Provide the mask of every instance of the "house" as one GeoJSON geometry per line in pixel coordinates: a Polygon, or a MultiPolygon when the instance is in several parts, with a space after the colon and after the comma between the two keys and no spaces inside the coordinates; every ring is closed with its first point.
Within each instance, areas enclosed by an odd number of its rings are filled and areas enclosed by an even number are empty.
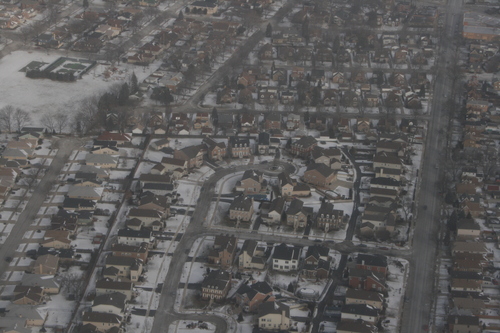
{"type": "Polygon", "coordinates": [[[269,208],[267,214],[265,214],[261,213],[261,217],[264,222],[270,224],[280,224],[282,220],[284,212],[285,212],[285,201],[283,197],[277,197],[270,203],[269,208]]]}
{"type": "Polygon", "coordinates": [[[110,155],[102,154],[87,154],[85,158],[85,161],[86,165],[95,166],[97,166],[105,169],[116,168],[117,168],[118,164],[118,158],[115,157],[110,155]]]}
{"type": "Polygon", "coordinates": [[[304,278],[315,279],[324,279],[328,278],[330,270],[330,264],[329,249],[325,247],[318,245],[312,245],[314,246],[309,246],[301,269],[301,274],[304,278]]]}
{"type": "Polygon", "coordinates": [[[457,240],[467,240],[476,239],[480,237],[481,235],[481,230],[479,224],[472,219],[463,218],[458,221],[457,226],[457,240]]]}
{"type": "Polygon", "coordinates": [[[263,177],[263,173],[257,170],[250,169],[245,171],[240,181],[236,182],[236,189],[235,187],[236,192],[240,192],[246,195],[261,194],[267,192],[267,181],[263,177]]]}
{"type": "Polygon", "coordinates": [[[293,199],[290,204],[285,213],[286,215],[286,219],[287,225],[292,226],[296,230],[299,228],[304,228],[308,222],[308,221],[312,216],[313,213],[312,208],[304,207],[304,202],[299,199],[293,199]]]}
{"type": "Polygon", "coordinates": [[[85,186],[71,186],[68,191],[67,196],[67,197],[72,198],[79,199],[96,200],[100,200],[103,192],[104,188],[99,187],[85,186]]]}
{"type": "Polygon", "coordinates": [[[202,290],[202,298],[206,300],[216,300],[216,301],[225,299],[229,290],[231,286],[231,280],[232,276],[230,272],[225,271],[221,270],[212,270],[204,279],[201,286],[202,290]]]}
{"type": "Polygon", "coordinates": [[[484,242],[479,242],[477,241],[475,242],[455,241],[452,248],[452,255],[456,255],[458,253],[466,253],[479,254],[486,255],[488,252],[487,247],[486,247],[484,242]]]}
{"type": "Polygon", "coordinates": [[[316,146],[312,151],[311,156],[315,163],[323,163],[328,167],[336,170],[340,169],[340,162],[343,157],[342,152],[337,148],[330,148],[326,149],[321,147],[316,146]]]}
{"type": "Polygon", "coordinates": [[[128,279],[133,282],[138,282],[143,270],[143,264],[142,260],[133,258],[127,257],[108,255],[106,258],[105,268],[103,272],[104,277],[108,277],[112,279],[117,280],[119,277],[128,279]]]}
{"type": "Polygon", "coordinates": [[[82,210],[91,211],[95,210],[96,202],[92,200],[82,199],[71,198],[65,197],[64,201],[63,202],[63,209],[67,210],[84,211],[82,210]]]}
{"type": "Polygon", "coordinates": [[[267,282],[263,281],[264,282],[257,282],[250,285],[243,283],[238,289],[234,297],[237,303],[245,312],[256,312],[259,308],[264,302],[274,302],[275,298],[272,294],[273,290],[267,282]]]}
{"type": "Polygon", "coordinates": [[[291,326],[291,321],[290,310],[289,306],[280,302],[264,302],[259,306],[258,313],[258,327],[267,331],[288,331],[291,326]]]}
{"type": "Polygon", "coordinates": [[[282,196],[286,198],[299,197],[305,197],[310,195],[311,191],[308,185],[303,183],[299,183],[295,180],[291,178],[288,174],[283,172],[278,175],[278,183],[280,192],[282,196]]]}
{"type": "Polygon", "coordinates": [[[360,319],[364,321],[376,325],[379,319],[379,310],[369,305],[363,304],[345,304],[341,310],[341,321],[349,320],[352,321],[356,321],[360,319]]]}
{"type": "Polygon", "coordinates": [[[307,166],[306,172],[305,170],[304,174],[303,179],[306,183],[321,187],[329,187],[333,184],[337,177],[336,172],[323,164],[312,163],[307,166]]]}
{"type": "Polygon", "coordinates": [[[342,210],[338,210],[334,209],[334,204],[327,202],[323,202],[320,207],[316,216],[315,222],[317,227],[327,232],[330,230],[338,230],[340,227],[344,213],[342,210]]]}
{"type": "Polygon", "coordinates": [[[311,136],[304,136],[306,137],[302,137],[291,144],[291,152],[292,154],[303,158],[307,158],[315,147],[317,146],[317,140],[311,136]]]}
{"type": "Polygon", "coordinates": [[[226,145],[224,142],[217,142],[214,140],[210,138],[204,138],[203,141],[207,149],[207,155],[209,160],[214,161],[221,161],[225,158],[227,154],[227,150],[226,145]]]}
{"type": "Polygon", "coordinates": [[[481,329],[479,317],[474,316],[456,315],[449,315],[447,321],[448,332],[461,333],[477,333],[481,332],[481,329]]]}
{"type": "Polygon", "coordinates": [[[270,113],[266,115],[263,126],[265,130],[277,129],[281,129],[281,115],[277,113],[270,113]]]}
{"type": "Polygon", "coordinates": [[[339,333],[377,333],[378,331],[377,327],[374,325],[369,323],[362,320],[353,321],[349,320],[344,320],[346,321],[342,321],[337,324],[336,332],[339,333]]]}
{"type": "Polygon", "coordinates": [[[111,250],[113,256],[120,257],[127,257],[139,259],[146,263],[149,251],[149,244],[145,242],[138,246],[116,243],[112,245],[111,250]]]}
{"type": "Polygon", "coordinates": [[[253,216],[254,210],[253,205],[254,201],[253,198],[241,195],[234,199],[230,206],[229,211],[229,216],[230,220],[233,220],[239,222],[241,221],[245,222],[249,222],[253,216]]]}
{"type": "Polygon", "coordinates": [[[371,290],[377,291],[383,293],[385,293],[387,289],[385,281],[385,275],[382,273],[375,272],[367,269],[349,268],[349,287],[356,289],[371,290]]]}
{"type": "Polygon", "coordinates": [[[152,231],[145,229],[138,230],[138,231],[126,228],[124,229],[118,229],[118,243],[123,244],[137,246],[141,246],[142,243],[145,242],[151,245],[154,244],[154,237],[152,237],[152,231]]]}
{"type": "Polygon", "coordinates": [[[233,236],[227,235],[216,235],[215,238],[213,248],[209,251],[208,258],[208,263],[216,265],[223,269],[229,269],[232,265],[237,248],[237,238],[233,236]]]}
{"type": "Polygon", "coordinates": [[[130,301],[132,299],[133,291],[133,283],[124,281],[114,281],[110,279],[102,279],[96,282],[96,287],[95,291],[97,296],[107,294],[112,294],[117,292],[121,293],[126,296],[127,301],[130,301]]]}
{"type": "Polygon", "coordinates": [[[128,218],[135,219],[133,218],[140,220],[143,224],[143,226],[147,228],[151,228],[156,231],[154,226],[155,222],[160,222],[160,230],[164,225],[163,221],[167,215],[157,210],[151,209],[147,209],[131,208],[128,214],[128,218]]]}
{"type": "Polygon", "coordinates": [[[165,196],[161,196],[152,194],[148,194],[141,197],[139,201],[138,209],[155,210],[161,212],[163,216],[170,216],[170,204],[165,196]]]}
{"type": "Polygon", "coordinates": [[[348,288],[346,292],[346,297],[345,304],[363,304],[371,306],[381,311],[384,306],[384,296],[376,291],[369,291],[356,289],[352,289],[348,288]]]}
{"type": "Polygon", "coordinates": [[[257,153],[260,155],[267,155],[276,153],[274,148],[271,152],[270,145],[270,134],[266,132],[261,132],[258,134],[257,147],[257,153]]]}
{"type": "Polygon", "coordinates": [[[99,332],[107,332],[114,327],[119,328],[121,324],[122,318],[121,316],[111,313],[89,312],[84,312],[82,316],[82,321],[83,325],[90,324],[96,327],[99,332]]]}
{"type": "Polygon", "coordinates": [[[165,172],[169,172],[171,173],[175,171],[177,171],[183,174],[187,174],[188,166],[188,161],[183,159],[167,157],[163,157],[161,161],[161,165],[163,165],[165,169],[164,170],[165,172]]]}
{"type": "Polygon", "coordinates": [[[388,273],[388,268],[387,259],[384,255],[368,254],[358,254],[356,261],[356,268],[361,269],[366,269],[374,272],[381,273],[385,275],[388,273]]]}
{"type": "Polygon", "coordinates": [[[128,143],[132,141],[132,136],[128,134],[117,133],[115,132],[104,132],[96,138],[98,139],[96,140],[103,141],[116,141],[118,145],[122,145],[126,143],[128,143]]]}
{"type": "Polygon", "coordinates": [[[188,7],[191,13],[197,13],[211,15],[215,14],[218,10],[218,6],[215,3],[207,1],[196,1],[188,5],[188,7]]]}
{"type": "Polygon", "coordinates": [[[240,121],[241,131],[244,132],[249,132],[253,131],[256,127],[257,124],[255,115],[249,113],[245,113],[241,115],[240,121]]]}
{"type": "Polygon", "coordinates": [[[94,312],[107,313],[111,313],[119,316],[124,314],[126,310],[126,304],[127,300],[126,295],[119,292],[113,292],[115,293],[103,294],[95,297],[93,301],[92,307],[92,311],[94,312]]]}
{"type": "MultiPolygon", "coordinates": [[[[171,195],[174,190],[174,186],[173,184],[163,183],[147,183],[143,185],[142,189],[143,193],[150,193],[159,196],[167,196],[171,195]]],[[[175,175],[177,171],[173,171],[173,175],[175,175]]],[[[180,176],[180,172],[179,170],[179,175],[174,176],[176,177],[180,176]]]]}
{"type": "Polygon", "coordinates": [[[174,152],[174,158],[186,161],[188,169],[200,168],[203,163],[203,157],[204,153],[203,149],[204,145],[194,145],[196,146],[191,146],[180,149],[180,150],[176,149],[174,152]]]}
{"type": "Polygon", "coordinates": [[[298,270],[299,266],[299,260],[301,251],[301,247],[297,247],[289,246],[283,243],[274,248],[274,251],[272,257],[272,261],[273,265],[272,268],[277,271],[287,272],[294,271],[298,270]]]}
{"type": "Polygon", "coordinates": [[[239,269],[248,269],[252,270],[255,269],[260,270],[264,269],[266,263],[265,252],[265,247],[259,246],[257,242],[253,240],[245,240],[242,247],[240,255],[238,257],[238,265],[239,269]]]}
{"type": "Polygon", "coordinates": [[[153,149],[158,151],[164,148],[168,148],[169,146],[170,139],[164,138],[165,139],[160,139],[151,143],[150,146],[153,149]]]}
{"type": "Polygon", "coordinates": [[[39,256],[35,261],[32,270],[33,275],[34,274],[47,275],[53,275],[57,273],[59,262],[59,257],[50,254],[46,254],[46,255],[39,256]]]}
{"type": "Polygon", "coordinates": [[[14,295],[11,300],[12,303],[18,305],[41,305],[44,300],[43,289],[39,287],[29,287],[18,285],[13,290],[14,295]]]}
{"type": "Polygon", "coordinates": [[[229,147],[231,155],[234,158],[243,158],[248,157],[252,155],[251,147],[250,146],[250,142],[248,138],[245,138],[234,136],[229,138],[229,147]]]}
{"type": "Polygon", "coordinates": [[[21,281],[21,285],[28,287],[40,287],[45,295],[58,294],[60,290],[60,284],[56,281],[55,276],[46,275],[40,274],[31,274],[27,273],[23,275],[21,281]]]}

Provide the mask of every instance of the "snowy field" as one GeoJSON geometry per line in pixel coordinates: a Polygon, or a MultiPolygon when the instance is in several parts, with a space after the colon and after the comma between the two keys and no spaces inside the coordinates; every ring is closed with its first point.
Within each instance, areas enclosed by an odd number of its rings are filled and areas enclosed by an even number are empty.
{"type": "Polygon", "coordinates": [[[53,111],[61,109],[67,112],[75,111],[75,107],[77,102],[89,96],[102,93],[111,87],[116,84],[121,84],[131,71],[126,70],[124,75],[105,81],[101,74],[105,70],[105,66],[99,65],[90,71],[89,74],[83,75],[82,79],[72,83],[53,81],[49,79],[30,79],[25,77],[25,73],[19,71],[31,62],[36,61],[51,63],[62,55],[57,53],[51,49],[50,54],[40,51],[17,51],[0,59],[0,89],[3,93],[0,103],[0,108],[6,105],[14,105],[32,113],[32,124],[38,124],[41,116],[48,111],[53,111]]]}

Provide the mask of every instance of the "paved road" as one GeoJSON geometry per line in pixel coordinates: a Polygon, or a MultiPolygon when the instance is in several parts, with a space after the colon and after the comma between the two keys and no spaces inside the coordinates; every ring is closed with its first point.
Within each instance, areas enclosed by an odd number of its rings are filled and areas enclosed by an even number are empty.
{"type": "Polygon", "coordinates": [[[441,134],[439,129],[446,128],[446,117],[441,110],[447,98],[450,94],[450,80],[446,72],[446,64],[452,58],[455,48],[452,42],[455,27],[459,23],[462,4],[461,0],[449,0],[445,11],[446,15],[445,24],[446,31],[442,40],[437,77],[435,83],[432,107],[432,118],[429,125],[424,155],[424,162],[420,174],[421,178],[418,196],[417,216],[415,222],[413,240],[413,253],[410,262],[410,273],[406,296],[409,300],[404,306],[401,332],[415,332],[422,331],[424,325],[429,325],[431,321],[431,305],[434,298],[433,286],[434,282],[436,252],[437,252],[439,215],[440,211],[437,184],[439,173],[435,166],[439,161],[445,149],[446,138],[445,133],[441,134]]]}
{"type": "MultiPolygon", "coordinates": [[[[218,181],[224,177],[233,173],[250,169],[254,169],[264,171],[270,168],[271,164],[257,165],[247,165],[236,167],[221,169],[214,173],[204,184],[200,192],[199,198],[187,229],[173,254],[170,266],[166,277],[163,286],[151,333],[163,333],[165,329],[176,320],[182,319],[185,315],[179,314],[174,310],[175,298],[176,293],[185,262],[187,262],[188,254],[196,239],[202,235],[206,235],[205,229],[203,225],[207,217],[209,208],[215,193],[215,187],[218,181]]],[[[213,322],[217,327],[217,332],[228,332],[226,321],[215,315],[205,315],[203,320],[213,322]]],[[[293,167],[287,164],[280,162],[281,166],[293,172],[293,167]]],[[[188,318],[195,318],[192,314],[188,318]]],[[[264,237],[256,234],[255,237],[264,237]]]]}
{"type": "Polygon", "coordinates": [[[8,257],[13,257],[18,245],[22,242],[23,236],[35,219],[38,212],[45,200],[53,185],[57,182],[57,178],[73,150],[81,145],[80,140],[75,138],[62,138],[57,144],[59,150],[55,156],[50,166],[36,188],[34,190],[25,208],[21,213],[4,243],[0,248],[0,275],[4,274],[9,264],[4,260],[8,257]]]}

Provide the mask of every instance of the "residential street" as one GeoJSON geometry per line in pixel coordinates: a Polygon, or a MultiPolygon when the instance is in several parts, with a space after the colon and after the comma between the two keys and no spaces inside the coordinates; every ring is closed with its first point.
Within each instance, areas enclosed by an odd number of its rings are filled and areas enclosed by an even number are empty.
{"type": "Polygon", "coordinates": [[[18,246],[22,241],[24,235],[34,220],[53,185],[57,182],[57,178],[73,150],[81,146],[81,140],[77,138],[61,138],[57,143],[57,147],[58,151],[50,166],[43,177],[35,188],[24,210],[23,210],[8,237],[0,248],[0,276],[5,272],[9,264],[6,260],[7,256],[12,258],[18,246]]]}
{"type": "Polygon", "coordinates": [[[440,163],[442,155],[445,151],[445,131],[439,131],[447,125],[446,115],[442,112],[443,106],[451,92],[451,85],[446,65],[453,55],[455,48],[452,42],[455,28],[460,19],[462,5],[461,0],[450,0],[447,5],[445,25],[445,36],[441,45],[441,55],[439,59],[440,64],[434,88],[431,119],[429,125],[423,161],[419,179],[419,192],[417,200],[417,216],[414,222],[412,257],[410,261],[410,272],[404,307],[401,329],[402,332],[414,332],[422,330],[427,325],[432,326],[430,317],[431,307],[435,295],[434,288],[435,261],[438,241],[438,225],[440,217],[440,199],[437,194],[438,190],[436,185],[440,178],[439,173],[440,163]]]}

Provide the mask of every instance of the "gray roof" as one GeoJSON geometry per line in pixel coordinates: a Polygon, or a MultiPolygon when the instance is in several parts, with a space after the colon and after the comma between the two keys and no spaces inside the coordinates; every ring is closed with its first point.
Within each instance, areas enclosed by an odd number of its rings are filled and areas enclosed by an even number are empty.
{"type": "Polygon", "coordinates": [[[202,283],[202,288],[205,288],[219,290],[224,290],[226,287],[228,283],[230,283],[231,276],[229,272],[224,271],[220,270],[214,270],[210,272],[208,276],[206,276],[202,283]]]}
{"type": "Polygon", "coordinates": [[[251,198],[246,196],[241,195],[241,196],[236,197],[233,201],[230,206],[230,210],[239,210],[248,211],[251,209],[253,202],[251,198]]]}
{"type": "Polygon", "coordinates": [[[314,137],[310,136],[305,136],[303,137],[302,137],[293,143],[294,146],[305,147],[309,147],[313,145],[317,144],[317,140],[314,137]]]}
{"type": "Polygon", "coordinates": [[[357,314],[366,316],[370,316],[374,317],[378,316],[379,311],[375,308],[369,305],[363,304],[347,304],[342,307],[342,313],[357,314]]]}
{"type": "Polygon", "coordinates": [[[322,163],[312,163],[308,165],[306,172],[308,171],[315,170],[325,177],[325,178],[328,177],[335,172],[335,171],[330,168],[324,164],[322,163]]]}
{"type": "Polygon", "coordinates": [[[122,318],[122,317],[111,313],[89,312],[85,312],[82,317],[82,321],[105,323],[119,324],[121,322],[122,318]]]}
{"type": "Polygon", "coordinates": [[[290,318],[290,310],[289,306],[280,302],[265,302],[261,304],[260,303],[258,310],[258,317],[267,316],[265,315],[272,314],[281,314],[284,310],[286,318],[290,318]]]}
{"type": "Polygon", "coordinates": [[[110,305],[122,310],[124,309],[126,302],[126,296],[123,294],[119,292],[113,292],[115,293],[103,294],[95,297],[94,301],[93,302],[93,306],[102,305],[110,305]]]}
{"type": "Polygon", "coordinates": [[[103,279],[96,282],[96,289],[122,290],[127,291],[128,291],[132,289],[133,283],[131,282],[114,281],[107,279],[103,279]]]}
{"type": "Polygon", "coordinates": [[[106,154],[87,154],[85,158],[86,163],[101,164],[116,164],[117,162],[117,158],[106,154]]]}
{"type": "Polygon", "coordinates": [[[290,260],[298,260],[300,255],[301,249],[300,247],[287,246],[287,244],[283,243],[274,248],[273,259],[290,260]]]}
{"type": "Polygon", "coordinates": [[[54,275],[29,274],[24,274],[21,281],[21,284],[25,286],[38,286],[42,288],[59,288],[59,283],[55,280],[54,275]]]}

